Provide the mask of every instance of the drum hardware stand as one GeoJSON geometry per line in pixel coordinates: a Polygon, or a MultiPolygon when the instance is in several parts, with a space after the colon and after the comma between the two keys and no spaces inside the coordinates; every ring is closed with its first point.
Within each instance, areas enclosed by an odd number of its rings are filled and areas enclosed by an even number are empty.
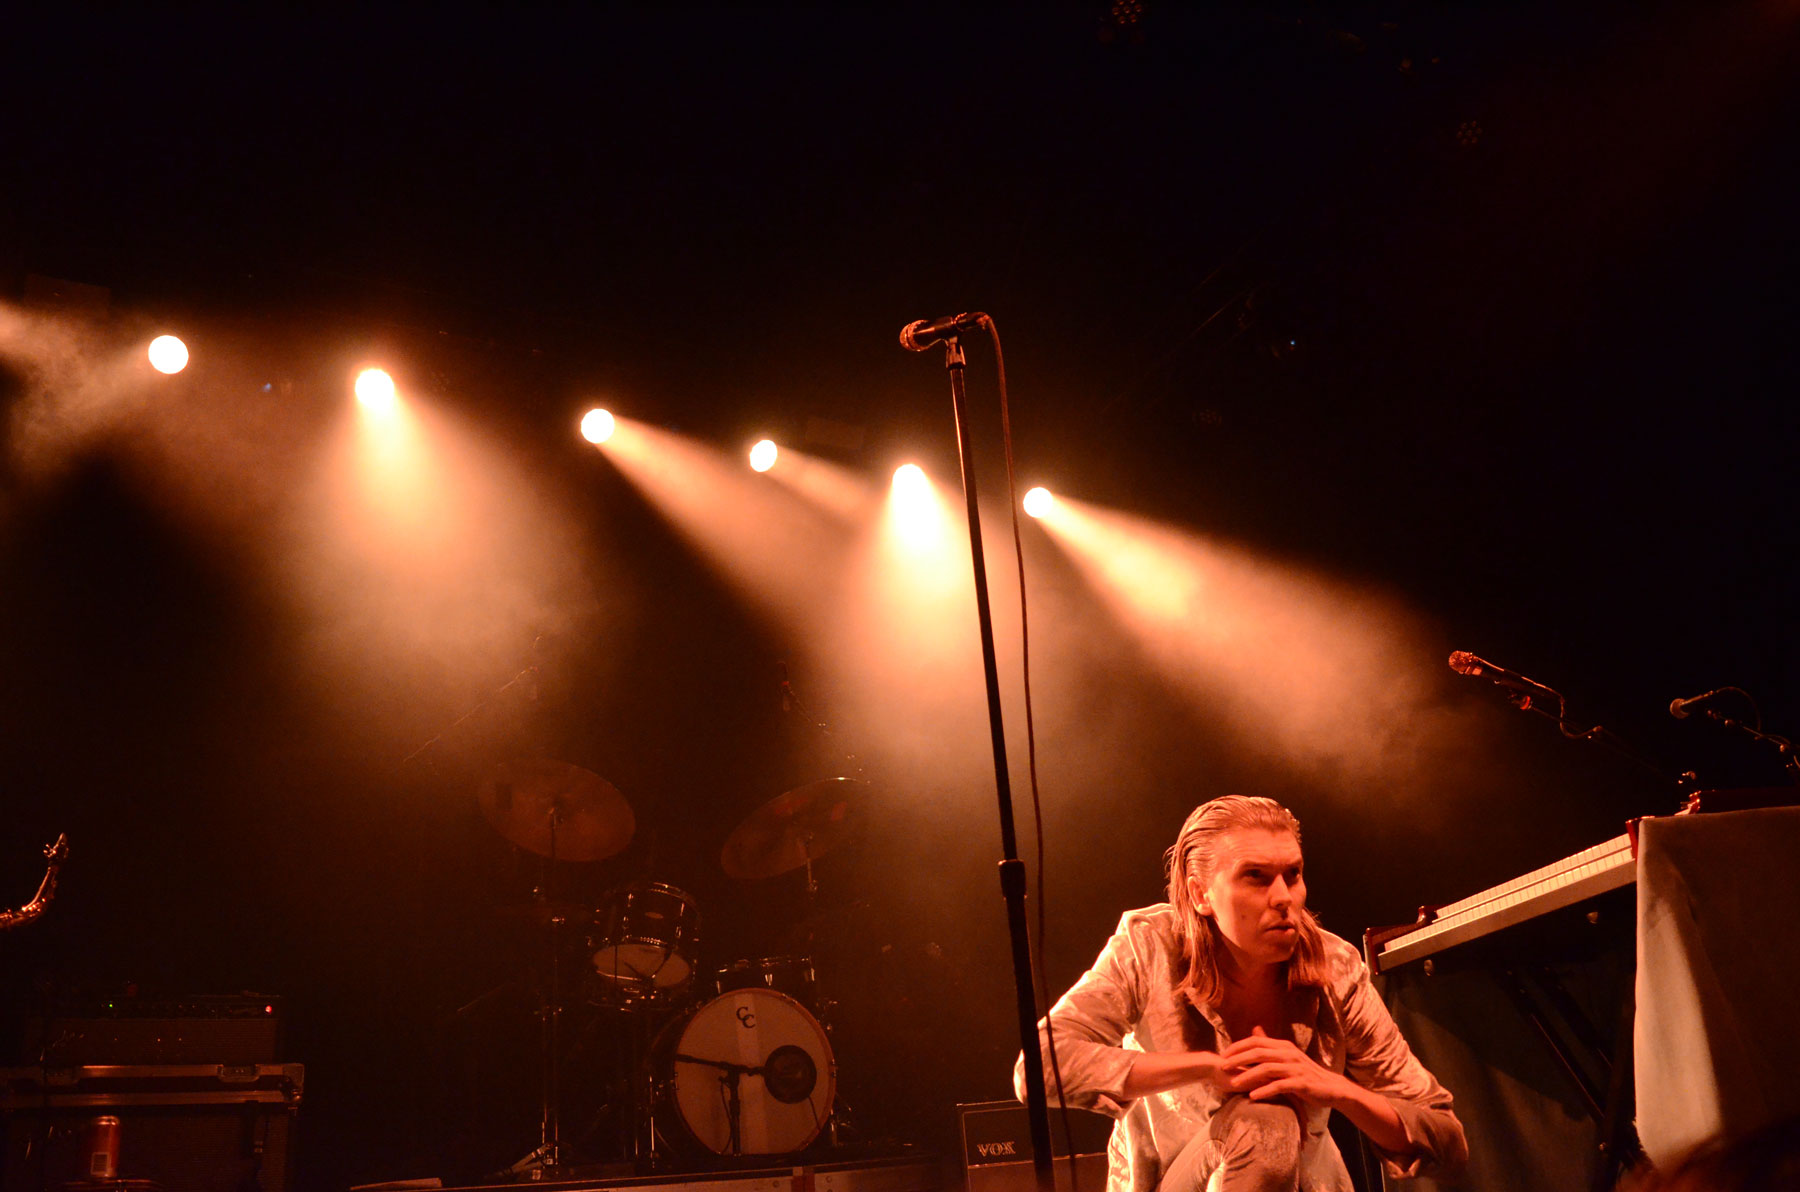
{"type": "MultiPolygon", "coordinates": [[[[645,1009],[628,1003],[601,1007],[601,1015],[611,1014],[619,1016],[607,1029],[609,1033],[627,1043],[623,1061],[616,1064],[625,1074],[606,1085],[605,1099],[573,1143],[579,1149],[584,1148],[605,1125],[610,1139],[608,1152],[635,1175],[655,1175],[659,1146],[653,1119],[656,1094],[654,1074],[649,1071],[650,1035],[655,1022],[645,1009]]],[[[597,1024],[590,1022],[589,1034],[597,1024]]]]}
{"type": "MultiPolygon", "coordinates": [[[[803,839],[806,856],[804,869],[805,881],[804,889],[807,927],[806,934],[806,955],[809,959],[817,954],[817,939],[814,927],[818,886],[811,856],[812,835],[808,833],[803,839]]],[[[832,1012],[836,1003],[821,990],[815,965],[813,977],[813,992],[814,1008],[820,1024],[829,1039],[833,1033],[832,1012]]],[[[840,1128],[851,1107],[839,1104],[842,1098],[835,1098],[826,1122],[827,1146],[835,1148],[841,1145],[840,1128]]]]}
{"type": "MultiPolygon", "coordinates": [[[[562,992],[560,974],[561,933],[566,921],[560,913],[553,913],[547,921],[547,944],[549,952],[549,981],[545,1001],[539,1006],[540,1028],[540,1077],[541,1097],[540,1146],[507,1169],[513,1175],[524,1175],[533,1180],[551,1178],[562,1170],[559,1115],[560,1101],[560,1023],[562,1011],[562,992]]],[[[549,810],[550,849],[544,885],[537,892],[545,902],[553,906],[559,810],[553,801],[549,810]]]]}
{"type": "Polygon", "coordinates": [[[650,1060],[652,1045],[652,1022],[649,1013],[635,1014],[636,1023],[633,1035],[634,1048],[629,1060],[629,1074],[627,1084],[630,1094],[627,1110],[629,1135],[626,1156],[633,1164],[638,1174],[647,1176],[656,1170],[659,1154],[659,1142],[656,1121],[657,1092],[655,1075],[650,1060]]]}
{"type": "MultiPolygon", "coordinates": [[[[787,664],[784,659],[778,664],[781,677],[779,687],[784,712],[800,712],[808,726],[836,746],[837,737],[829,722],[822,716],[815,718],[791,684],[787,664]]],[[[804,954],[809,958],[817,955],[817,937],[813,926],[819,888],[813,868],[812,846],[813,835],[809,832],[802,839],[805,862],[805,907],[807,926],[804,954]]],[[[851,1107],[839,1104],[836,1098],[826,1124],[827,1145],[834,1148],[841,1146],[840,1129],[846,1117],[854,1117],[851,1107]]],[[[814,982],[814,998],[819,1022],[829,1037],[833,1031],[831,1012],[836,1003],[821,991],[815,969],[814,982]]],[[[854,780],[867,783],[866,768],[855,753],[844,753],[843,758],[854,780]]]]}
{"type": "MultiPolygon", "coordinates": [[[[539,1181],[563,1169],[560,1135],[561,1022],[564,1009],[560,958],[563,932],[570,922],[555,898],[556,864],[566,851],[574,861],[592,861],[614,855],[629,843],[636,823],[625,797],[597,775],[569,764],[536,757],[503,763],[481,789],[477,803],[491,826],[518,848],[547,857],[544,883],[532,893],[544,912],[545,940],[550,952],[548,986],[539,1001],[541,1110],[540,1144],[506,1171],[539,1181]]],[[[433,771],[434,748],[509,690],[519,686],[534,701],[538,668],[534,663],[482,697],[447,726],[400,760],[397,771],[418,760],[433,771]]],[[[502,984],[451,1015],[460,1017],[506,986],[502,984]]]]}
{"type": "MultiPolygon", "coordinates": [[[[807,918],[806,945],[805,953],[809,958],[816,955],[817,938],[814,926],[817,903],[818,885],[812,863],[812,834],[808,833],[803,839],[805,858],[804,904],[807,918]]],[[[836,736],[826,719],[814,719],[799,696],[793,689],[788,676],[787,663],[780,663],[781,679],[780,687],[784,712],[790,708],[803,714],[808,725],[836,745],[836,736]]],[[[819,1020],[828,1037],[832,1034],[831,1011],[836,1004],[820,990],[815,969],[814,980],[814,999],[819,1020]]],[[[836,1098],[827,1121],[826,1132],[829,1146],[835,1148],[841,1145],[840,1126],[850,1107],[838,1105],[836,1098]]],[[[854,753],[847,753],[842,756],[850,768],[850,775],[860,781],[866,781],[864,765],[854,753]]]]}
{"type": "MultiPolygon", "coordinates": [[[[830,999],[823,997],[814,961],[818,943],[817,907],[820,884],[814,861],[847,838],[853,801],[868,785],[861,780],[842,776],[810,782],[786,791],[759,807],[733,830],[720,855],[726,876],[748,880],[771,878],[803,869],[804,910],[794,930],[785,936],[797,954],[789,959],[804,964],[805,998],[813,1008],[808,1017],[830,1047],[830,999]]],[[[841,1109],[833,1095],[829,1108],[814,1107],[813,1133],[805,1142],[810,1147],[821,1133],[827,1131],[827,1145],[838,1145],[841,1109]]],[[[800,704],[787,688],[784,673],[784,699],[790,710],[800,704]]],[[[780,992],[772,969],[763,975],[766,985],[780,992]]],[[[829,736],[829,729],[821,721],[812,726],[829,736]]]]}
{"type": "Polygon", "coordinates": [[[726,1093],[729,1128],[729,1155],[742,1156],[741,1121],[742,1111],[740,1083],[743,1076],[762,1076],[770,1094],[783,1103],[793,1104],[806,1099],[817,1085],[817,1071],[804,1051],[791,1045],[784,1045],[776,1048],[759,1067],[677,1053],[673,1060],[719,1069],[726,1093]],[[795,1054],[805,1061],[803,1070],[788,1073],[777,1066],[777,1057],[795,1054]],[[805,1087],[801,1089],[796,1081],[804,1081],[805,1087]]]}
{"type": "Polygon", "coordinates": [[[1030,941],[1025,904],[1027,877],[1018,852],[1001,704],[993,626],[979,514],[975,470],[968,416],[965,379],[966,357],[957,333],[968,326],[992,330],[992,322],[986,314],[972,312],[930,324],[923,321],[908,325],[901,333],[902,347],[921,351],[939,339],[945,346],[965,500],[994,766],[1002,849],[999,876],[1007,911],[1028,1114],[1037,1183],[1042,1192],[1054,1192],[1052,1148],[1042,1050],[1038,1029],[1030,941]]]}

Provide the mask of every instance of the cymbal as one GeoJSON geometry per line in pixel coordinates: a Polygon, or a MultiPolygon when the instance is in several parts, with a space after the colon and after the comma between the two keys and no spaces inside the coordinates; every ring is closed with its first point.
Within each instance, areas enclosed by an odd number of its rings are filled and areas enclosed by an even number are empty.
{"type": "Polygon", "coordinates": [[[832,778],[809,783],[780,794],[751,813],[733,832],[722,849],[721,860],[726,875],[742,879],[770,877],[806,865],[843,841],[848,833],[854,801],[868,791],[865,783],[845,778],[832,778]]]}
{"type": "Polygon", "coordinates": [[[635,818],[628,802],[617,789],[594,773],[568,763],[546,759],[519,758],[502,762],[480,788],[478,799],[483,814],[492,827],[515,845],[543,856],[552,856],[552,835],[556,860],[585,861],[605,859],[623,850],[635,833],[635,818]]]}

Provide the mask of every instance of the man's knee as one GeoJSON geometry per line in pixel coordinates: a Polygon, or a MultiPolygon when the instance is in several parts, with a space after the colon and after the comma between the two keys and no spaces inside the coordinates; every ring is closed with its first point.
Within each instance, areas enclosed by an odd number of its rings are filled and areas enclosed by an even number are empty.
{"type": "Polygon", "coordinates": [[[1234,1098],[1221,1107],[1212,1124],[1212,1136],[1220,1144],[1225,1167],[1241,1169],[1250,1165],[1280,1181],[1291,1183],[1298,1170],[1303,1132],[1297,1112],[1287,1104],[1257,1102],[1244,1098],[1234,1098]]]}

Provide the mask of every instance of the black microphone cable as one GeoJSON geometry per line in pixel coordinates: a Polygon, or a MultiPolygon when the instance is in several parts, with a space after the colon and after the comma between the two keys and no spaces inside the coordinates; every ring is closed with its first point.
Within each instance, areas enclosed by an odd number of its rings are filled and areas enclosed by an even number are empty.
{"type": "Polygon", "coordinates": [[[1050,1016],[1051,1007],[1045,959],[1047,948],[1044,824],[1037,768],[1034,719],[1031,690],[1028,607],[1019,502],[1016,486],[1013,444],[1002,345],[993,319],[983,314],[979,324],[988,331],[995,353],[1010,518],[1018,580],[1022,682],[1029,786],[1035,839],[1037,935],[1038,944],[1033,961],[1039,997],[1043,1004],[1048,1057],[1057,1093],[1057,1107],[1069,1164],[1070,1192],[1076,1192],[1076,1152],[1050,1016]]]}

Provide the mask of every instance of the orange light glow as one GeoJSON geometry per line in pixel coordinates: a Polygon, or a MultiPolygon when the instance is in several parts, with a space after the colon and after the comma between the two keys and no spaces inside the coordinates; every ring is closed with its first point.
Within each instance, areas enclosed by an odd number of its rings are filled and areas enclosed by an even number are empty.
{"type": "Polygon", "coordinates": [[[176,336],[166,334],[153,338],[148,347],[148,359],[153,368],[166,375],[173,375],[182,371],[189,362],[189,351],[184,342],[176,336]]]}
{"type": "MultiPolygon", "coordinates": [[[[744,456],[632,418],[620,417],[606,451],[607,458],[740,593],[785,625],[814,626],[831,603],[829,574],[845,548],[846,527],[791,486],[745,475],[744,456]]],[[[790,472],[789,458],[770,478],[790,472]]]]}
{"type": "Polygon", "coordinates": [[[580,432],[583,438],[590,443],[598,445],[606,442],[613,436],[616,426],[615,417],[605,408],[593,408],[586,412],[580,422],[580,432]]]}
{"type": "Polygon", "coordinates": [[[882,494],[865,473],[788,447],[780,452],[780,468],[772,471],[770,476],[831,517],[845,523],[865,522],[872,513],[882,494]]]}
{"type": "Polygon", "coordinates": [[[873,690],[907,690],[916,710],[953,706],[979,692],[979,646],[974,635],[973,578],[968,540],[956,512],[921,467],[908,463],[895,471],[880,522],[849,557],[850,574],[838,630],[843,636],[833,649],[833,667],[853,668],[873,690]]]}
{"type": "Polygon", "coordinates": [[[1435,653],[1421,639],[1417,618],[1392,598],[1309,569],[1283,563],[1170,526],[1061,497],[1041,521],[1053,540],[1065,548],[1121,625],[1138,638],[1166,678],[1217,714],[1257,725],[1250,739],[1287,761],[1366,778],[1411,766],[1415,727],[1429,721],[1436,668],[1421,662],[1435,653]]]}
{"type": "Polygon", "coordinates": [[[530,460],[505,450],[488,427],[467,421],[428,400],[397,400],[391,416],[375,416],[359,402],[343,402],[335,434],[324,442],[295,506],[292,540],[284,539],[281,554],[288,584],[319,627],[297,659],[305,676],[344,701],[378,698],[404,704],[425,720],[458,714],[481,681],[468,677],[505,669],[527,654],[539,633],[595,602],[582,524],[554,500],[530,460]]]}
{"type": "Polygon", "coordinates": [[[940,543],[946,535],[946,512],[933,483],[919,465],[908,463],[899,467],[894,474],[888,504],[888,525],[895,538],[903,545],[916,550],[922,550],[940,543]]]}
{"type": "Polygon", "coordinates": [[[1187,539],[1174,530],[1083,505],[1053,501],[1043,513],[1036,515],[1069,550],[1084,562],[1101,593],[1114,603],[1117,614],[1131,627],[1179,625],[1199,611],[1195,605],[1207,577],[1206,559],[1187,539]]]}
{"type": "Polygon", "coordinates": [[[356,421],[355,452],[352,464],[365,510],[376,512],[389,525],[412,534],[423,534],[426,524],[436,516],[437,489],[442,483],[436,462],[427,448],[416,416],[396,397],[390,377],[379,370],[368,370],[356,380],[360,417],[356,421]],[[370,373],[377,373],[380,379],[368,379],[370,373]]]}
{"type": "Polygon", "coordinates": [[[769,471],[776,463],[778,456],[778,448],[776,443],[768,439],[764,439],[757,442],[750,450],[749,459],[751,468],[759,473],[769,471]]]}
{"type": "Polygon", "coordinates": [[[1023,510],[1033,518],[1044,518],[1054,506],[1055,499],[1048,489],[1039,486],[1031,488],[1025,495],[1022,502],[1023,510]]]}
{"type": "Polygon", "coordinates": [[[396,386],[390,374],[379,368],[366,368],[359,372],[355,380],[354,389],[358,402],[371,414],[384,417],[393,415],[400,408],[396,386]]]}

